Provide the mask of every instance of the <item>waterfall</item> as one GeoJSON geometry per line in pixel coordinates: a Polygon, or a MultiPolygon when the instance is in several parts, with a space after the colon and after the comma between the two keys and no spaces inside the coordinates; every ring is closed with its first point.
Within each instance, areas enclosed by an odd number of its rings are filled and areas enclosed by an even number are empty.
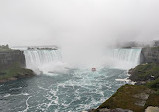
{"type": "Polygon", "coordinates": [[[113,63],[113,67],[116,68],[125,69],[129,69],[134,67],[138,65],[139,63],[140,65],[140,59],[141,49],[137,48],[132,48],[130,49],[115,49],[111,50],[109,54],[110,54],[110,61],[111,59],[113,63]]]}
{"type": "MultiPolygon", "coordinates": [[[[38,73],[39,71],[48,73],[50,72],[55,73],[65,72],[69,69],[70,69],[68,65],[67,64],[62,62],[62,58],[61,51],[59,50],[24,50],[24,52],[26,60],[26,67],[31,69],[38,73]]],[[[141,49],[135,48],[137,49],[134,48],[130,49],[112,49],[106,50],[107,54],[106,52],[105,57],[106,61],[102,61],[106,64],[105,65],[110,67],[111,68],[125,69],[126,70],[134,67],[139,64],[140,64],[140,57],[141,49]]]]}
{"type": "Polygon", "coordinates": [[[56,64],[54,63],[59,63],[62,59],[61,53],[60,50],[26,50],[24,51],[26,62],[26,67],[32,69],[37,73],[41,71],[41,72],[48,71],[48,69],[53,63],[56,64]]]}

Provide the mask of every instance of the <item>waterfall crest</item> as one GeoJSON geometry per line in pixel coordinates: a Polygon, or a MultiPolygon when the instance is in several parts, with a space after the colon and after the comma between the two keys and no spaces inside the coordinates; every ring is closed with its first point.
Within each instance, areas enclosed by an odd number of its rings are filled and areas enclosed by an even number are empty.
{"type": "MultiPolygon", "coordinates": [[[[66,72],[69,68],[69,66],[62,62],[62,55],[60,50],[25,50],[24,52],[26,60],[26,64],[27,68],[33,69],[35,72],[40,71],[48,73],[50,70],[52,73],[57,72],[66,72]]],[[[140,57],[141,49],[135,48],[137,49],[133,48],[135,49],[115,49],[105,51],[107,52],[105,56],[105,60],[102,62],[106,64],[102,67],[106,66],[107,68],[107,66],[111,68],[125,69],[126,70],[134,67],[139,64],[140,64],[140,57]]]]}

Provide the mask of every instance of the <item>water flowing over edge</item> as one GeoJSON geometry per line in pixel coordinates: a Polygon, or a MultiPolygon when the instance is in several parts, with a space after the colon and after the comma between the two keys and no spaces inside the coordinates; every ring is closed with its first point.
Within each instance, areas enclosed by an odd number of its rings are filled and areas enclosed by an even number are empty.
{"type": "MultiPolygon", "coordinates": [[[[24,50],[24,52],[26,60],[26,67],[33,70],[38,74],[39,74],[42,72],[47,74],[52,73],[65,73],[69,71],[71,69],[73,69],[73,67],[70,67],[69,63],[65,63],[65,60],[63,60],[61,50],[24,50]]],[[[105,67],[121,69],[127,70],[134,67],[139,64],[140,64],[140,57],[141,49],[137,48],[134,48],[130,49],[117,49],[107,50],[103,57],[104,57],[103,60],[99,60],[102,61],[102,68],[105,67]]],[[[86,69],[85,67],[84,69],[86,69]]]]}
{"type": "Polygon", "coordinates": [[[132,67],[139,63],[141,49],[115,49],[111,50],[107,50],[104,56],[106,57],[102,60],[106,65],[99,69],[97,68],[97,72],[92,72],[91,69],[86,68],[80,69],[82,68],[73,69],[67,65],[63,59],[60,50],[25,50],[24,52],[26,59],[27,68],[31,68],[35,71],[41,71],[42,76],[36,76],[33,78],[27,80],[19,81],[19,85],[12,83],[13,87],[9,86],[9,90],[3,89],[3,85],[0,89],[5,90],[0,97],[5,100],[2,101],[8,101],[2,106],[2,110],[7,110],[11,109],[12,110],[21,112],[30,111],[42,111],[49,112],[53,110],[57,112],[60,111],[79,112],[86,109],[95,108],[98,106],[113,94],[118,88],[126,83],[127,74],[127,70],[119,70],[122,69],[126,69],[127,66],[132,67]],[[12,108],[8,108],[10,104],[7,103],[13,101],[17,103],[11,103],[12,108]],[[53,76],[52,77],[44,76],[48,74],[53,76]],[[23,83],[25,86],[23,87],[23,83]]]}

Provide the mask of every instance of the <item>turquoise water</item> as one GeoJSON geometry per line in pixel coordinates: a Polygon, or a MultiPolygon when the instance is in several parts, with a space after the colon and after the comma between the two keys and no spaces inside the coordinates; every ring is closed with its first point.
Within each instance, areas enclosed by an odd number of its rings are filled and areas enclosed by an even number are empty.
{"type": "Polygon", "coordinates": [[[118,88],[124,84],[126,83],[124,82],[119,82],[114,79],[122,79],[127,77],[127,73],[125,70],[113,69],[104,68],[99,70],[98,71],[98,68],[96,72],[91,72],[91,70],[71,70],[69,73],[65,74],[55,74],[51,76],[47,76],[46,74],[41,75],[30,78],[23,79],[15,81],[11,81],[6,83],[0,84],[0,112],[55,112],[78,112],[92,108],[96,108],[97,107],[114,93],[118,88]]]}

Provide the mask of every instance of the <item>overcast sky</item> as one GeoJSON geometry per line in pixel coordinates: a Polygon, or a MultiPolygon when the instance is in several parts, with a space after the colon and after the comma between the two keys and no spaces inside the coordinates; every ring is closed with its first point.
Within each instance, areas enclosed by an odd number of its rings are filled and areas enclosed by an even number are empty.
{"type": "Polygon", "coordinates": [[[67,44],[78,43],[82,44],[83,43],[95,42],[111,44],[115,42],[129,40],[141,40],[145,41],[148,40],[159,39],[159,0],[0,0],[0,44],[9,44],[13,46],[33,45],[51,45],[56,44],[61,45],[67,43],[67,44]]]}

